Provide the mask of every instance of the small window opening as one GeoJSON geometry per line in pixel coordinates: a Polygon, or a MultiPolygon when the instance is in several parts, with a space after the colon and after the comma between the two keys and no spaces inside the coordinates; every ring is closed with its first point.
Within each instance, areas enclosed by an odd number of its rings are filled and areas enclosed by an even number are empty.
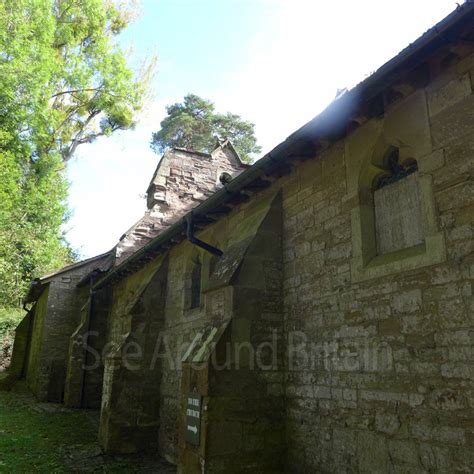
{"type": "Polygon", "coordinates": [[[213,254],[210,258],[209,263],[209,277],[213,274],[216,268],[219,258],[218,256],[214,255],[213,254]]]}
{"type": "Polygon", "coordinates": [[[191,290],[190,307],[191,309],[199,307],[201,303],[201,273],[202,267],[201,263],[198,259],[194,264],[191,276],[191,290]]]}

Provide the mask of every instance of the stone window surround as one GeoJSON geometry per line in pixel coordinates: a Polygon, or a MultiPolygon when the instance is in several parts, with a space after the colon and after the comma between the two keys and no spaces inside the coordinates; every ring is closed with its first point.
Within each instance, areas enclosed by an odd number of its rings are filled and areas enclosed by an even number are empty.
{"type": "Polygon", "coordinates": [[[380,166],[375,165],[377,157],[373,156],[369,163],[362,167],[359,183],[359,194],[358,205],[351,210],[352,237],[353,257],[351,263],[351,276],[353,282],[357,282],[410,270],[443,262],[446,258],[444,234],[438,228],[431,175],[420,173],[418,179],[424,234],[425,238],[422,244],[381,255],[377,255],[375,224],[375,216],[372,192],[372,186],[376,177],[385,170],[380,166]]]}
{"type": "MultiPolygon", "coordinates": [[[[196,247],[194,247],[191,253],[186,258],[184,283],[181,301],[181,308],[182,314],[189,318],[199,317],[201,314],[205,306],[205,296],[209,289],[209,284],[214,258],[211,254],[196,247]],[[192,308],[191,304],[192,274],[197,262],[199,262],[201,266],[200,295],[200,305],[192,308]]],[[[210,243],[218,248],[222,248],[222,245],[220,241],[212,238],[210,243]]]]}

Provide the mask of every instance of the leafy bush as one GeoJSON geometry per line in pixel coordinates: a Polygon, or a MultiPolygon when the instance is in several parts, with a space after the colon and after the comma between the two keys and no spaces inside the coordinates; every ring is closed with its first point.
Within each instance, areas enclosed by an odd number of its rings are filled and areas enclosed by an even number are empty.
{"type": "Polygon", "coordinates": [[[12,352],[15,333],[14,331],[24,316],[25,315],[24,311],[18,308],[0,308],[0,372],[9,367],[12,352]]]}

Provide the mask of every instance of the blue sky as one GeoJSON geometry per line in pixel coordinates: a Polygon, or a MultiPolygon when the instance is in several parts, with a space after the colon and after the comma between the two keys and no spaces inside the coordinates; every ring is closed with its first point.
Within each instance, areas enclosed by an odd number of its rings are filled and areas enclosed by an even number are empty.
{"type": "Polygon", "coordinates": [[[282,141],[291,133],[316,115],[335,97],[337,89],[354,86],[454,9],[457,2],[449,0],[369,0],[329,2],[302,0],[142,0],[140,17],[121,35],[120,44],[130,50],[130,64],[137,68],[142,57],[158,54],[157,74],[152,83],[151,94],[135,130],[125,131],[81,147],[67,169],[71,185],[69,201],[73,216],[67,226],[69,241],[85,258],[109,250],[126,230],[143,215],[146,207],[143,195],[160,157],[148,148],[152,132],[158,130],[165,113],[165,106],[181,100],[190,91],[214,102],[218,111],[237,113],[256,124],[256,133],[265,153],[282,141]]]}

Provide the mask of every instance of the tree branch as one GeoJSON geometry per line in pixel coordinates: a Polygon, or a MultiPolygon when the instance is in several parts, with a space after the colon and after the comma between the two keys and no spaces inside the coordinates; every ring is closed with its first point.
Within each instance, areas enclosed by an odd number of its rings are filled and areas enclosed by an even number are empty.
{"type": "Polygon", "coordinates": [[[62,152],[63,160],[64,162],[68,162],[72,157],[75,151],[80,144],[86,143],[92,140],[98,136],[96,133],[84,139],[82,137],[87,126],[92,120],[96,116],[101,112],[99,111],[93,111],[89,116],[83,123],[80,131],[76,135],[72,141],[70,147],[62,152]]]}
{"type": "Polygon", "coordinates": [[[99,91],[104,86],[100,86],[96,88],[88,88],[71,90],[63,91],[56,93],[51,96],[51,98],[54,98],[62,95],[71,94],[82,92],[88,92],[99,91]]]}

